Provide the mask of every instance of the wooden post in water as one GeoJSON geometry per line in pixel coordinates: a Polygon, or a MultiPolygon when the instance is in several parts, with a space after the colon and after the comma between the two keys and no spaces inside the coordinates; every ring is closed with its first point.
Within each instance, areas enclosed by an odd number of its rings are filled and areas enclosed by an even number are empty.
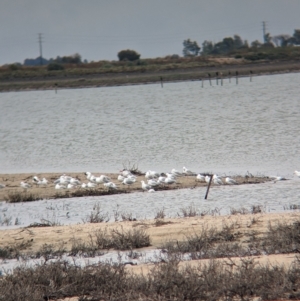
{"type": "Polygon", "coordinates": [[[57,95],[57,83],[55,83],[55,92],[57,95]]]}
{"type": "Polygon", "coordinates": [[[200,78],[200,79],[202,83],[202,89],[204,84],[204,83],[202,78],[200,78]]]}
{"type": "Polygon", "coordinates": [[[163,79],[164,78],[160,77],[161,82],[161,86],[163,89],[163,79]]]}
{"type": "Polygon", "coordinates": [[[252,71],[250,69],[250,82],[252,82],[252,71]]]}
{"type": "Polygon", "coordinates": [[[208,74],[209,78],[210,86],[212,85],[211,82],[211,76],[209,72],[208,74]]]}
{"type": "Polygon", "coordinates": [[[238,71],[236,71],[236,84],[238,84],[238,71]]]}
{"type": "Polygon", "coordinates": [[[229,78],[229,83],[231,83],[231,72],[229,70],[228,74],[229,78]]]}
{"type": "Polygon", "coordinates": [[[218,86],[218,77],[219,73],[217,71],[216,73],[216,83],[218,86]]]}
{"type": "Polygon", "coordinates": [[[207,190],[205,196],[205,198],[203,199],[207,199],[209,190],[210,188],[213,176],[214,175],[210,175],[210,180],[208,184],[207,190]]]}

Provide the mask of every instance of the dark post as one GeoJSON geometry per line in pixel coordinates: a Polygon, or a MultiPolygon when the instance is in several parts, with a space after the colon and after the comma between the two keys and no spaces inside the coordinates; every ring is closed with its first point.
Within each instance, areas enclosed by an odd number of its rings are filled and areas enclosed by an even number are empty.
{"type": "Polygon", "coordinates": [[[221,71],[220,75],[221,81],[221,86],[223,86],[223,75],[221,71]]]}
{"type": "Polygon", "coordinates": [[[57,94],[57,83],[55,83],[55,91],[57,94]]]}
{"type": "Polygon", "coordinates": [[[212,85],[211,82],[211,76],[209,72],[208,74],[209,78],[210,86],[212,85]]]}
{"type": "Polygon", "coordinates": [[[202,83],[202,89],[204,84],[203,82],[203,79],[201,77],[200,79],[202,83]]]}
{"type": "Polygon", "coordinates": [[[250,82],[252,82],[252,71],[250,69],[250,82]]]}
{"type": "Polygon", "coordinates": [[[205,198],[203,199],[207,199],[209,190],[210,188],[213,176],[214,175],[210,175],[210,180],[208,184],[207,190],[205,196],[205,198]]]}
{"type": "Polygon", "coordinates": [[[164,78],[160,77],[161,82],[161,86],[163,89],[163,79],[164,78]]]}
{"type": "Polygon", "coordinates": [[[236,71],[236,84],[238,84],[238,71],[236,71]]]}
{"type": "Polygon", "coordinates": [[[219,75],[217,71],[216,73],[216,83],[218,86],[218,75],[219,75]]]}

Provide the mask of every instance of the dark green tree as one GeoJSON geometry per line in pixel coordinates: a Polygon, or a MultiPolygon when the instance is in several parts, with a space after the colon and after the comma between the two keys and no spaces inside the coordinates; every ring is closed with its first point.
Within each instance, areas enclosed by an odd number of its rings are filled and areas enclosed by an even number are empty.
{"type": "Polygon", "coordinates": [[[291,37],[292,36],[283,34],[281,35],[273,36],[272,38],[272,42],[274,42],[274,44],[278,47],[285,47],[289,45],[290,43],[291,45],[291,37]]]}
{"type": "Polygon", "coordinates": [[[184,49],[183,50],[183,56],[186,57],[193,56],[197,56],[199,53],[201,48],[198,45],[196,41],[192,41],[189,39],[185,40],[183,42],[184,49]]]}
{"type": "Polygon", "coordinates": [[[118,55],[119,61],[127,60],[132,61],[138,60],[140,58],[140,54],[133,50],[126,49],[128,50],[123,50],[119,52],[118,51],[118,55]]]}
{"type": "Polygon", "coordinates": [[[81,59],[81,55],[77,53],[76,54],[68,56],[65,56],[59,59],[61,60],[56,62],[67,64],[69,63],[70,64],[80,64],[82,62],[81,59]]]}
{"type": "Polygon", "coordinates": [[[256,40],[252,42],[251,45],[252,48],[259,48],[263,45],[262,44],[260,41],[256,40]]]}
{"type": "Polygon", "coordinates": [[[205,40],[202,44],[202,54],[205,55],[211,54],[214,48],[214,46],[212,42],[210,41],[205,40]]]}
{"type": "Polygon", "coordinates": [[[296,45],[300,45],[300,29],[296,29],[295,28],[294,33],[291,39],[291,42],[296,45]]]}

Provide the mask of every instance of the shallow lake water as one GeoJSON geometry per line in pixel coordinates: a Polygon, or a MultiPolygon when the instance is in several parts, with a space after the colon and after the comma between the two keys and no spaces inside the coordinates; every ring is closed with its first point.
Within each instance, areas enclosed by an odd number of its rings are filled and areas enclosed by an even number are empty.
{"type": "Polygon", "coordinates": [[[22,173],[59,172],[63,173],[91,171],[96,173],[117,172],[125,166],[136,165],[142,171],[153,170],[165,172],[185,166],[196,172],[211,172],[223,175],[244,175],[248,171],[255,175],[283,176],[291,180],[252,185],[211,187],[208,200],[204,200],[206,187],[149,193],[137,193],[96,197],[49,200],[18,204],[0,203],[0,229],[22,227],[45,221],[66,225],[85,222],[96,204],[113,220],[116,211],[131,214],[136,220],[152,218],[163,208],[168,218],[182,215],[182,209],[193,206],[200,212],[208,212],[216,214],[228,214],[232,208],[250,207],[259,204],[265,212],[289,211],[292,205],[300,206],[299,188],[300,179],[293,175],[293,171],[299,169],[300,127],[299,73],[254,77],[251,83],[248,78],[240,78],[237,86],[234,81],[224,80],[223,86],[205,82],[203,89],[198,81],[174,83],[165,83],[163,88],[159,85],[147,85],[101,88],[59,90],[57,94],[53,91],[9,92],[0,94],[0,173],[22,173]]]}
{"type": "Polygon", "coordinates": [[[181,209],[194,203],[201,211],[217,209],[225,215],[230,209],[260,204],[268,211],[285,209],[291,204],[299,204],[299,179],[293,175],[293,171],[300,168],[299,156],[300,138],[300,115],[299,87],[300,73],[253,77],[252,83],[248,78],[240,78],[237,86],[234,81],[224,80],[223,86],[205,82],[203,89],[199,81],[166,83],[162,89],[160,85],[146,85],[100,88],[59,90],[57,94],[53,91],[9,92],[0,94],[0,173],[41,172],[83,172],[87,170],[100,173],[117,172],[125,165],[136,165],[142,172],[149,169],[165,172],[186,166],[196,172],[211,172],[223,175],[243,175],[248,171],[255,175],[280,175],[292,180],[282,182],[228,187],[213,187],[207,201],[203,200],[206,188],[189,189],[163,192],[152,194],[140,193],[121,195],[35,202],[31,204],[0,204],[0,225],[11,216],[10,227],[16,223],[22,226],[44,219],[51,219],[63,224],[83,222],[97,202],[111,217],[116,210],[131,213],[137,218],[153,218],[158,210],[164,208],[168,216],[176,216],[181,209]]]}
{"type": "Polygon", "coordinates": [[[125,165],[137,164],[141,171],[152,169],[162,172],[185,166],[197,172],[210,171],[218,173],[244,173],[248,170],[253,173],[289,175],[299,167],[300,117],[299,85],[300,73],[278,75],[254,77],[251,83],[248,78],[240,78],[238,86],[233,79],[229,83],[227,78],[222,86],[214,81],[211,87],[207,81],[202,89],[200,81],[194,81],[175,83],[166,83],[162,89],[160,85],[144,85],[100,88],[59,90],[57,94],[53,91],[10,92],[0,94],[0,161],[1,173],[38,172],[69,172],[74,171],[117,172],[125,165]]]}

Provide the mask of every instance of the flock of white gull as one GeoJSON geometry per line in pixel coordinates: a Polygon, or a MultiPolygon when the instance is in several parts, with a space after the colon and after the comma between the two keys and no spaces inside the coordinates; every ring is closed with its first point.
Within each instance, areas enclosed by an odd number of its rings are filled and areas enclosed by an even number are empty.
{"type": "MultiPolygon", "coordinates": [[[[216,185],[221,185],[225,184],[230,185],[237,185],[238,183],[233,179],[229,177],[222,177],[215,174],[213,175],[204,175],[200,173],[197,174],[193,172],[185,167],[184,166],[182,172],[172,169],[170,173],[164,173],[162,174],[155,171],[148,170],[145,174],[145,181],[141,180],[141,188],[146,191],[151,192],[155,192],[155,188],[161,185],[170,185],[176,183],[177,178],[181,176],[195,176],[196,181],[209,183],[210,181],[216,185]]],[[[84,173],[88,182],[84,183],[73,177],[64,174],[54,181],[55,189],[73,189],[78,188],[89,189],[93,189],[97,188],[99,184],[103,184],[108,190],[115,190],[119,188],[115,183],[111,181],[111,178],[105,175],[96,176],[89,172],[84,173]]],[[[120,173],[117,178],[118,181],[123,184],[129,186],[135,183],[138,178],[128,170],[124,169],[120,173]]],[[[33,176],[32,181],[36,186],[45,187],[50,183],[46,178],[40,179],[36,176],[33,176]]],[[[30,189],[32,185],[23,181],[19,183],[24,190],[30,189]]],[[[276,181],[287,180],[284,178],[279,176],[269,177],[276,181]]],[[[300,177],[300,171],[294,171],[294,174],[298,177],[300,177]]],[[[3,184],[0,184],[0,189],[7,187],[3,184]]]]}

